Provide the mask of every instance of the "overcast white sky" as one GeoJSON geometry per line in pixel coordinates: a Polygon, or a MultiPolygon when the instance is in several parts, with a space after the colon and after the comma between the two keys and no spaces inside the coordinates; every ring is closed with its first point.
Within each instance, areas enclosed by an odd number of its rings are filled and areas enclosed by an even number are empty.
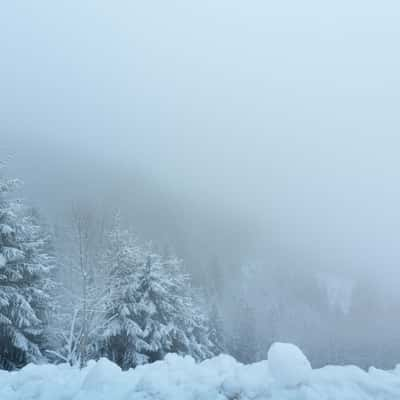
{"type": "Polygon", "coordinates": [[[391,272],[397,271],[400,260],[398,245],[400,230],[399,151],[400,101],[400,4],[396,1],[238,1],[234,0],[192,1],[4,1],[0,14],[0,151],[15,154],[14,163],[25,178],[44,186],[54,184],[56,170],[67,169],[76,162],[85,171],[85,164],[120,165],[124,168],[139,169],[172,191],[259,221],[267,230],[309,253],[320,263],[349,268],[373,268],[391,272]]]}

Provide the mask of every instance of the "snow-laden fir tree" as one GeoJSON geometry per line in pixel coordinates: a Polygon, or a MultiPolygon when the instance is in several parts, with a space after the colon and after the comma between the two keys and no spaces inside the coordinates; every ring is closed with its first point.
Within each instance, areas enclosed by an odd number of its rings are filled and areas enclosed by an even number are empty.
{"type": "Polygon", "coordinates": [[[139,299],[138,285],[145,260],[143,251],[134,237],[130,235],[128,231],[120,229],[119,215],[114,220],[114,226],[107,235],[108,244],[101,264],[103,271],[108,271],[108,312],[105,319],[107,321],[99,345],[101,355],[107,357],[125,369],[148,361],[144,355],[148,345],[143,339],[145,335],[138,322],[139,316],[137,304],[139,299]]]}
{"type": "Polygon", "coordinates": [[[111,287],[109,298],[113,304],[107,317],[107,326],[103,333],[103,354],[125,369],[141,364],[161,359],[168,352],[191,355],[198,360],[213,355],[213,344],[209,338],[209,329],[207,317],[196,301],[187,276],[183,271],[182,262],[175,258],[164,258],[152,251],[150,246],[141,246],[128,232],[121,230],[117,224],[110,234],[108,250],[104,262],[109,265],[111,287]]]}
{"type": "Polygon", "coordinates": [[[151,362],[160,359],[168,352],[172,352],[180,354],[188,354],[199,360],[212,356],[214,346],[209,337],[210,330],[207,317],[196,298],[194,291],[190,288],[189,276],[184,273],[182,262],[178,259],[173,257],[165,258],[149,251],[141,280],[138,289],[141,297],[139,303],[141,310],[141,320],[142,328],[146,334],[145,339],[149,346],[148,356],[151,362]]]}
{"type": "Polygon", "coordinates": [[[51,260],[46,251],[49,243],[48,236],[40,226],[37,214],[26,208],[21,202],[10,198],[12,192],[20,183],[16,180],[5,179],[0,177],[0,368],[11,369],[20,367],[29,362],[39,361],[42,357],[42,348],[45,344],[44,332],[50,300],[47,293],[50,286],[49,276],[51,260]]]}

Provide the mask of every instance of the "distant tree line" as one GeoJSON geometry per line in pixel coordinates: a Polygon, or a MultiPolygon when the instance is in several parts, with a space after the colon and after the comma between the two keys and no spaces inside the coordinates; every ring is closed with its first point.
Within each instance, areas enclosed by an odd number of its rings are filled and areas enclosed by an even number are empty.
{"type": "Polygon", "coordinates": [[[294,343],[302,349],[315,367],[319,367],[329,364],[347,365],[352,364],[365,368],[372,366],[388,369],[393,368],[400,362],[400,325],[396,322],[400,307],[400,302],[398,297],[377,286],[376,281],[369,275],[353,277],[329,271],[296,268],[295,266],[288,270],[287,266],[271,265],[266,262],[251,262],[242,264],[219,296],[215,303],[218,309],[220,333],[224,340],[225,351],[233,355],[240,361],[247,363],[266,359],[270,345],[276,341],[294,343]]]}

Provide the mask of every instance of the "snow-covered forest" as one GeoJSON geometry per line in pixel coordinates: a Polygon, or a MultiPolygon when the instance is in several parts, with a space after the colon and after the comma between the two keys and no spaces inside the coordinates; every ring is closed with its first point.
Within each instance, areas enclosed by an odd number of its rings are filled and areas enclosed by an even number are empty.
{"type": "MultiPolygon", "coordinates": [[[[310,362],[298,347],[292,344],[276,342],[283,339],[301,343],[309,354],[325,353],[324,357],[342,364],[359,353],[346,345],[350,342],[327,332],[322,342],[314,332],[324,319],[326,323],[343,323],[344,319],[356,316],[352,288],[334,280],[321,277],[321,283],[309,282],[307,287],[288,285],[288,278],[270,273],[268,283],[262,280],[257,265],[243,265],[227,291],[234,296],[229,300],[221,296],[221,281],[214,282],[213,289],[194,286],[185,264],[167,249],[160,253],[154,243],[144,243],[123,224],[123,216],[115,211],[109,217],[75,204],[70,211],[68,224],[55,227],[48,226],[37,211],[16,196],[22,182],[1,176],[0,187],[0,397],[5,400],[30,399],[119,399],[255,399],[259,398],[284,399],[298,398],[313,399],[347,398],[352,399],[394,399],[400,396],[399,366],[389,372],[370,367],[367,372],[355,366],[312,369],[310,362]],[[307,290],[307,295],[289,297],[294,287],[307,290]],[[241,364],[227,353],[245,362],[241,364]],[[267,360],[251,364],[256,359],[267,360]]],[[[358,358],[360,365],[372,359],[358,358]]],[[[361,328],[357,319],[353,327],[361,328]]],[[[390,348],[392,341],[381,346],[390,348]]]]}
{"type": "Polygon", "coordinates": [[[208,306],[201,292],[194,288],[181,260],[171,254],[158,254],[151,244],[143,244],[127,229],[122,226],[120,215],[116,214],[108,221],[92,214],[90,210],[74,207],[71,212],[70,226],[59,227],[56,231],[45,225],[37,211],[31,208],[15,197],[14,191],[19,184],[19,180],[3,178],[0,182],[0,230],[1,234],[0,251],[0,366],[6,369],[20,368],[29,363],[51,362],[58,363],[63,362],[84,367],[88,361],[106,357],[124,369],[161,359],[169,352],[192,356],[199,361],[219,352],[216,331],[209,317],[208,306]]]}
{"type": "Polygon", "coordinates": [[[84,367],[88,361],[106,357],[125,370],[143,364],[161,360],[169,353],[188,355],[199,361],[223,353],[231,355],[241,362],[249,363],[266,359],[271,344],[277,341],[296,343],[304,350],[314,366],[329,364],[355,364],[365,368],[374,365],[387,368],[397,363],[399,328],[390,321],[397,311],[398,302],[380,298],[384,293],[375,288],[371,279],[357,280],[341,278],[333,273],[294,268],[289,272],[247,256],[235,263],[227,254],[227,260],[212,258],[208,278],[198,274],[194,267],[185,263],[168,243],[143,241],[133,230],[119,210],[100,209],[85,203],[72,203],[59,223],[51,225],[26,199],[21,199],[23,184],[17,179],[7,178],[7,169],[3,164],[1,182],[1,235],[0,258],[1,284],[1,330],[0,351],[1,368],[11,370],[20,368],[29,363],[64,363],[84,367]]]}

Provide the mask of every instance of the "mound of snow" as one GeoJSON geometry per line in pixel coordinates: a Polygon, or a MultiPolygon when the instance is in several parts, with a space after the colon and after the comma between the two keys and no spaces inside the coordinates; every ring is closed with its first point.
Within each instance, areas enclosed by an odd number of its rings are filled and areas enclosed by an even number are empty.
{"type": "Polygon", "coordinates": [[[367,372],[353,366],[340,367],[330,366],[312,371],[309,363],[301,351],[295,346],[287,344],[277,343],[270,348],[269,360],[245,366],[229,356],[222,355],[197,364],[191,357],[182,357],[175,355],[168,355],[165,360],[139,367],[133,370],[123,371],[113,363],[105,359],[90,363],[87,367],[81,370],[66,364],[58,365],[30,365],[17,372],[0,371],[0,400],[176,400],[254,400],[258,399],[281,400],[330,400],[334,399],[347,400],[400,400],[400,366],[393,371],[383,371],[372,368],[367,372]]]}
{"type": "Polygon", "coordinates": [[[117,365],[105,358],[101,358],[97,363],[93,362],[89,362],[89,370],[82,384],[82,388],[86,390],[96,390],[106,385],[111,384],[117,380],[121,374],[121,369],[117,365]]]}
{"type": "Polygon", "coordinates": [[[287,387],[293,387],[308,381],[312,369],[309,361],[300,349],[295,345],[288,343],[274,343],[270,348],[268,352],[268,364],[271,375],[278,384],[287,387]]]}

